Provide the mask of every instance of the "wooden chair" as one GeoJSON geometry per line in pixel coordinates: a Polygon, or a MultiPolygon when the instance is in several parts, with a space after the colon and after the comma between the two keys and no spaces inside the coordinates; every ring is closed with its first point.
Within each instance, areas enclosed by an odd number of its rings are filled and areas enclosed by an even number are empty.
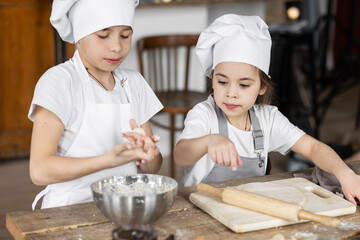
{"type": "MultiPolygon", "coordinates": [[[[194,54],[194,48],[197,42],[199,35],[164,35],[162,36],[153,36],[145,37],[137,41],[137,49],[140,72],[148,82],[161,102],[165,106],[160,112],[170,114],[170,124],[165,124],[152,120],[151,123],[162,128],[170,130],[170,139],[171,165],[170,173],[171,177],[175,177],[175,167],[173,159],[173,151],[175,144],[175,131],[183,129],[183,124],[180,129],[175,126],[175,115],[180,114],[185,117],[188,111],[196,104],[206,99],[208,95],[205,90],[202,92],[189,89],[189,76],[192,57],[194,54]]],[[[194,81],[202,80],[204,79],[194,79],[194,81]]]]}

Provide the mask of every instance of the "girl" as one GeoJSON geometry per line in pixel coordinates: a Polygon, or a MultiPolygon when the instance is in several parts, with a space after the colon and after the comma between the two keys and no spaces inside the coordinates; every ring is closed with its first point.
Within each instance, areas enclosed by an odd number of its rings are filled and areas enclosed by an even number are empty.
{"type": "Polygon", "coordinates": [[[242,16],[230,14],[219,18],[201,33],[196,48],[196,53],[207,76],[212,79],[213,94],[207,100],[196,105],[188,114],[185,121],[185,127],[174,150],[174,159],[177,164],[185,167],[185,175],[180,185],[187,186],[195,185],[201,182],[208,183],[264,175],[268,164],[268,152],[275,151],[285,154],[290,150],[294,151],[311,160],[322,169],[335,175],[340,182],[344,193],[347,199],[355,204],[354,198],[360,198],[360,176],[356,175],[339,157],[330,147],[314,139],[292,124],[274,106],[268,105],[271,101],[272,87],[268,73],[270,61],[271,40],[267,25],[257,16],[242,16]]]}
{"type": "Polygon", "coordinates": [[[37,84],[28,117],[34,122],[30,158],[30,175],[33,182],[38,185],[49,185],[36,198],[33,204],[33,209],[40,198],[44,196],[41,207],[46,208],[92,201],[90,185],[97,180],[113,175],[144,173],[157,173],[163,160],[153,138],[149,119],[163,107],[139,72],[118,68],[129,53],[132,38],[134,14],[138,1],[132,0],[74,0],[70,1],[54,0],[50,21],[65,42],[76,43],[77,49],[72,59],[50,69],[42,76],[37,84]],[[131,131],[136,128],[138,123],[144,130],[146,137],[131,131]]]}

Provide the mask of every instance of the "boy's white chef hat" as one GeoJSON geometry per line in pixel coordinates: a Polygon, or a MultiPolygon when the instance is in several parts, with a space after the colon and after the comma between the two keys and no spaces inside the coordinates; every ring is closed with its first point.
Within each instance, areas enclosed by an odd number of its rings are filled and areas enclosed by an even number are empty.
{"type": "Polygon", "coordinates": [[[139,0],[54,0],[53,2],[50,20],[51,23],[56,29],[63,40],[71,43],[75,43],[82,38],[90,34],[108,27],[120,25],[133,26],[134,17],[135,13],[135,9],[139,2],[139,0]]]}
{"type": "Polygon", "coordinates": [[[257,67],[265,73],[268,74],[270,62],[271,43],[271,39],[267,24],[258,16],[244,16],[232,14],[226,14],[217,19],[207,28],[201,33],[196,46],[196,53],[202,67],[206,75],[210,77],[212,71],[220,62],[238,62],[247,63],[257,67]]]}

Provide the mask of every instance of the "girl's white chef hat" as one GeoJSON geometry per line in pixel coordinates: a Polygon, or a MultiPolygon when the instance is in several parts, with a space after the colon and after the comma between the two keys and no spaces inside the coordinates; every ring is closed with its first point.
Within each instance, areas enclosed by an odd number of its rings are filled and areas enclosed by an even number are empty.
{"type": "Polygon", "coordinates": [[[135,13],[135,9],[139,2],[139,0],[54,0],[53,2],[50,20],[51,23],[58,32],[63,40],[71,43],[75,43],[82,38],[97,31],[113,26],[122,25],[129,26],[133,26],[134,17],[135,13]]]}
{"type": "Polygon", "coordinates": [[[271,39],[267,24],[258,16],[244,16],[232,14],[226,14],[217,19],[207,28],[201,33],[196,46],[196,53],[202,67],[206,75],[210,77],[212,71],[220,62],[238,62],[247,63],[257,67],[265,73],[268,74],[270,62],[271,43],[271,39]]]}

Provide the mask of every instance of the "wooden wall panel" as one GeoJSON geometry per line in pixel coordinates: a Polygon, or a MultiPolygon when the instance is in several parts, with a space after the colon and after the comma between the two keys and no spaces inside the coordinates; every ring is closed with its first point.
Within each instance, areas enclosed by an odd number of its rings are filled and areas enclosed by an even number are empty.
{"type": "Polygon", "coordinates": [[[32,122],[28,120],[27,115],[33,94],[34,88],[39,78],[46,70],[54,65],[53,31],[49,21],[51,6],[51,0],[40,0],[22,1],[18,0],[8,1],[0,0],[0,31],[1,35],[0,40],[0,158],[20,156],[29,154],[32,122]]]}

